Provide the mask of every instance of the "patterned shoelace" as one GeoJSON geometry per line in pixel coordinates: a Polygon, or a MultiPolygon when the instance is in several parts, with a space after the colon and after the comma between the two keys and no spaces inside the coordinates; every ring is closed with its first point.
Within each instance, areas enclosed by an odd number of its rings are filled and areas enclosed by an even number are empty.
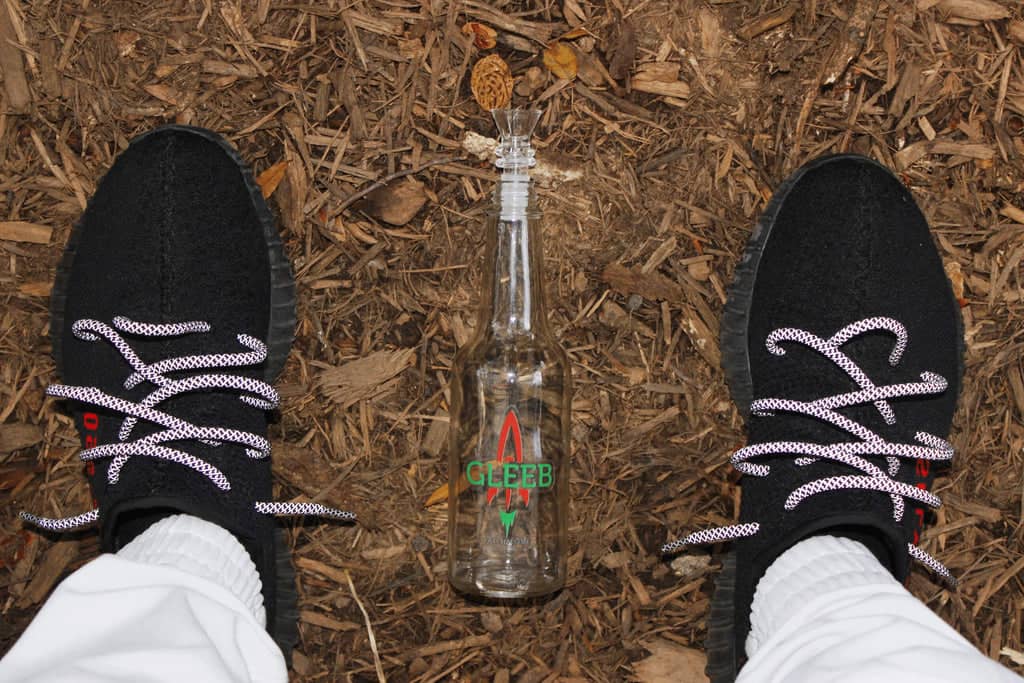
{"type": "MultiPolygon", "coordinates": [[[[212,446],[228,443],[242,444],[251,459],[264,459],[270,456],[271,446],[267,439],[257,434],[228,428],[198,426],[154,408],[160,403],[180,394],[204,390],[232,390],[240,393],[239,400],[256,408],[270,410],[278,407],[279,395],[268,383],[252,378],[228,374],[201,374],[179,379],[168,377],[166,373],[242,367],[261,364],[267,356],[267,346],[261,341],[244,333],[237,336],[239,343],[250,350],[243,352],[173,357],[149,365],[141,360],[121,334],[157,338],[210,332],[210,324],[198,321],[166,324],[142,323],[115,316],[113,327],[93,319],[77,320],[71,328],[77,338],[88,341],[104,339],[117,349],[134,371],[123,383],[126,390],[147,381],[158,387],[138,403],[118,398],[93,387],[50,385],[46,391],[48,395],[104,408],[126,415],[119,429],[119,442],[83,449],[78,456],[84,463],[111,456],[107,472],[108,483],[116,484],[124,467],[130,458],[138,456],[168,460],[190,468],[205,476],[221,491],[229,491],[231,486],[226,476],[215,466],[185,451],[160,444],[193,439],[212,446]],[[164,430],[130,441],[133,430],[140,419],[162,426],[164,430]]],[[[280,516],[311,515],[355,522],[355,514],[310,502],[255,502],[254,507],[260,513],[280,516]]],[[[80,528],[99,521],[99,509],[64,518],[48,518],[22,512],[22,519],[43,529],[61,532],[80,528]]]]}
{"type": "MultiPolygon", "coordinates": [[[[950,461],[953,456],[953,447],[945,440],[922,431],[915,433],[917,444],[891,443],[863,425],[837,412],[839,408],[868,403],[873,404],[887,424],[895,424],[895,415],[888,401],[895,398],[941,394],[949,385],[943,377],[932,372],[922,372],[920,382],[877,386],[840,347],[853,339],[870,331],[888,331],[897,338],[888,360],[893,368],[899,363],[907,344],[908,336],[904,326],[892,318],[872,317],[846,326],[828,340],[808,332],[793,328],[777,329],[767,337],[766,346],[770,353],[780,356],[786,353],[780,342],[794,342],[810,348],[836,364],[858,385],[859,390],[807,402],[776,398],[754,400],[751,405],[751,415],[763,417],[779,412],[795,413],[818,419],[840,428],[860,440],[833,444],[787,441],[762,443],[740,448],[731,458],[732,466],[746,476],[764,477],[770,475],[771,465],[748,461],[769,456],[795,457],[794,465],[803,467],[819,460],[828,460],[844,464],[863,473],[828,477],[811,481],[791,492],[783,506],[789,512],[807,498],[821,493],[845,490],[867,490],[888,493],[893,503],[893,518],[899,524],[903,518],[907,498],[935,508],[942,504],[939,498],[927,490],[894,479],[900,468],[902,459],[921,459],[931,461],[950,461]],[[887,471],[866,459],[864,455],[885,456],[887,471]]],[[[661,550],[668,555],[691,545],[703,545],[733,540],[759,533],[760,523],[750,522],[703,530],[664,545],[661,550]]],[[[956,581],[947,568],[926,552],[912,543],[908,543],[908,554],[951,583],[956,581]]]]}

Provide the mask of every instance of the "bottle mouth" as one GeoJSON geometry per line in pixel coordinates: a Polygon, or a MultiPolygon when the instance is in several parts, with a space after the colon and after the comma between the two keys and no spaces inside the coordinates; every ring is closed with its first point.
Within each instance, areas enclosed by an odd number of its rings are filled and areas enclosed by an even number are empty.
{"type": "Polygon", "coordinates": [[[530,140],[542,112],[536,109],[494,109],[491,113],[499,132],[499,144],[496,150],[497,159],[495,165],[499,168],[529,168],[535,165],[535,152],[530,140]]]}

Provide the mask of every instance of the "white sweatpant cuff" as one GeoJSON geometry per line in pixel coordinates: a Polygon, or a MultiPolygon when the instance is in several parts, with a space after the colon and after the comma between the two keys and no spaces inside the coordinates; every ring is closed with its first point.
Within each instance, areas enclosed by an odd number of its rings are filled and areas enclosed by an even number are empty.
{"type": "Polygon", "coordinates": [[[871,585],[898,585],[892,576],[863,544],[849,538],[830,536],[814,536],[798,543],[779,556],[767,570],[757,585],[751,608],[751,627],[745,646],[748,657],[752,657],[756,651],[795,614],[794,605],[806,605],[811,600],[825,593],[852,587],[871,585]]]}
{"type": "Polygon", "coordinates": [[[258,571],[248,552],[238,539],[222,527],[194,516],[181,514],[167,517],[152,525],[116,553],[119,557],[141,563],[175,568],[213,582],[227,590],[241,601],[261,626],[266,627],[266,618],[262,595],[262,585],[258,571]]]}

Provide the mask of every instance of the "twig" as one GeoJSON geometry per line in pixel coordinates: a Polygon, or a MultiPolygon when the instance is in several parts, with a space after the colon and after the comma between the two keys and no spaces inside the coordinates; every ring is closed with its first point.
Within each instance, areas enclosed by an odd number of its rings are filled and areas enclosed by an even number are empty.
{"type": "Polygon", "coordinates": [[[792,19],[798,8],[798,3],[791,1],[780,9],[756,18],[737,30],[736,35],[744,40],[748,41],[761,34],[784,24],[792,19]]]}
{"type": "Polygon", "coordinates": [[[369,616],[363,604],[356,591],[349,572],[346,569],[345,574],[352,596],[363,615],[368,634],[369,642],[374,659],[375,667],[379,683],[388,683],[384,673],[374,633],[369,616]]]}
{"type": "Polygon", "coordinates": [[[431,167],[461,161],[466,157],[459,156],[435,159],[414,168],[398,171],[370,184],[366,187],[354,193],[344,200],[339,207],[334,210],[333,215],[337,216],[350,206],[370,193],[400,178],[418,173],[431,167]]]}

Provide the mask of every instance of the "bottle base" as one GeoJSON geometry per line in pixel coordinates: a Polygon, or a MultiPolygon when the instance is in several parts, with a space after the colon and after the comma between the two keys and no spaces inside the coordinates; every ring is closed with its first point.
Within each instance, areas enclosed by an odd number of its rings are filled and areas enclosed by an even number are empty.
{"type": "Polygon", "coordinates": [[[535,574],[531,577],[524,579],[521,572],[502,567],[486,568],[475,568],[465,567],[455,569],[450,575],[450,582],[459,592],[467,595],[499,600],[515,600],[545,596],[554,593],[564,587],[564,578],[556,575],[535,574]]]}

